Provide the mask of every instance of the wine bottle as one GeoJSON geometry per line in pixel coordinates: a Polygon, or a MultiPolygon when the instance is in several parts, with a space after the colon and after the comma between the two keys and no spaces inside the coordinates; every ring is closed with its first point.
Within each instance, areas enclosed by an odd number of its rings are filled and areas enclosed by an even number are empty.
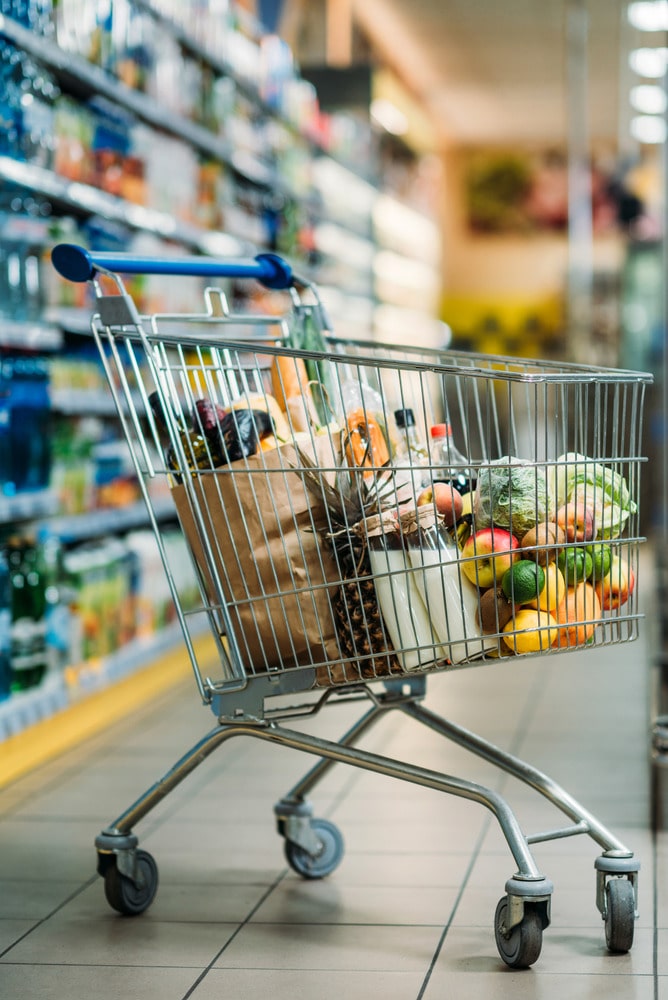
{"type": "Polygon", "coordinates": [[[181,483],[183,470],[179,452],[182,451],[189,469],[210,470],[225,463],[225,458],[214,437],[208,437],[197,430],[188,427],[180,416],[172,410],[172,420],[182,447],[177,449],[171,439],[170,432],[162,401],[157,391],[150,394],[148,400],[161,442],[166,463],[175,474],[176,481],[181,483]]]}

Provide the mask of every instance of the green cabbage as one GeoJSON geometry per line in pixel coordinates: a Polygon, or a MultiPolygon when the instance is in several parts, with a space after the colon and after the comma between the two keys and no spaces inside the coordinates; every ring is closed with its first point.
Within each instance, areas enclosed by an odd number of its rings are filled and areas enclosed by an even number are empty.
{"type": "Polygon", "coordinates": [[[567,453],[557,459],[553,478],[555,500],[557,508],[567,503],[581,502],[592,510],[594,517],[594,526],[597,538],[615,538],[621,534],[629,516],[637,511],[637,504],[632,500],[624,477],[609,467],[577,453],[567,453]]]}
{"type": "Polygon", "coordinates": [[[505,456],[482,467],[479,471],[473,506],[473,517],[476,530],[491,526],[506,528],[519,539],[539,522],[544,522],[553,511],[553,507],[546,477],[542,468],[518,458],[505,456]]]}

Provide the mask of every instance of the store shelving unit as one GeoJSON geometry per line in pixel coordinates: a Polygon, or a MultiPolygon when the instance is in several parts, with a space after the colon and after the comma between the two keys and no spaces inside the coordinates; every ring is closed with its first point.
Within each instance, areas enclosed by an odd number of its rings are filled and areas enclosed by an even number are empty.
{"type": "MultiPolygon", "coordinates": [[[[197,158],[219,164],[229,177],[232,189],[252,189],[264,197],[276,198],[311,219],[313,244],[309,257],[269,245],[261,217],[232,199],[223,203],[223,227],[215,230],[162,207],[138,203],[83,182],[65,177],[46,166],[0,155],[0,182],[50,203],[54,216],[71,216],[78,220],[95,217],[135,234],[157,238],[174,251],[219,256],[242,256],[277,248],[299,272],[317,280],[335,328],[346,335],[367,337],[386,333],[388,309],[414,327],[420,306],[385,300],[378,274],[378,252],[393,252],[401,267],[401,241],[407,273],[434,248],[430,221],[411,216],[424,238],[416,249],[408,245],[403,229],[409,217],[398,208],[400,223],[386,246],[394,212],[380,197],[379,180],[374,174],[373,158],[357,156],[354,163],[263,91],[236,60],[222,54],[148,0],[132,0],[133,7],[148,17],[185,53],[218,79],[228,80],[261,122],[261,137],[237,145],[234,128],[216,129],[163,105],[149,93],[141,92],[77,52],[59,47],[53,35],[43,36],[0,14],[0,35],[52,73],[62,93],[79,102],[102,98],[144,129],[148,137],[161,134],[187,146],[197,158]]],[[[108,535],[123,534],[149,525],[144,503],[63,517],[54,490],[0,499],[0,528],[22,523],[36,527],[46,524],[65,546],[108,535]]],[[[30,322],[0,321],[0,350],[67,351],[71,336],[90,332],[90,312],[50,302],[40,319],[30,322]]],[[[40,688],[12,696],[0,706],[0,740],[57,710],[86,690],[87,667],[83,664],[65,678],[48,677],[40,688]]],[[[103,685],[136,669],[180,638],[172,627],[149,642],[134,643],[91,669],[95,685],[103,685]]],[[[113,411],[99,393],[51,391],[51,405],[57,420],[80,414],[112,419],[113,411]]],[[[157,506],[158,518],[175,516],[170,499],[157,506]]],[[[430,302],[426,301],[425,327],[432,323],[430,302]]]]}

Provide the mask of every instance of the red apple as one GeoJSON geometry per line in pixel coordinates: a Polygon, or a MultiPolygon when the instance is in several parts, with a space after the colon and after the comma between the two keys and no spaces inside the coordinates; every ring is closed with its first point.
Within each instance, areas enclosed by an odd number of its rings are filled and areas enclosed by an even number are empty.
{"type": "Polygon", "coordinates": [[[557,511],[556,518],[557,525],[565,531],[568,541],[589,541],[595,537],[594,515],[592,510],[580,501],[569,501],[557,511]]]}
{"type": "Polygon", "coordinates": [[[463,511],[463,499],[460,493],[452,486],[444,482],[436,482],[422,490],[417,499],[417,507],[433,504],[438,514],[442,516],[447,527],[452,527],[461,516],[463,511]]]}
{"type": "Polygon", "coordinates": [[[501,578],[520,554],[514,551],[519,548],[518,539],[507,530],[496,527],[489,527],[480,530],[469,536],[462,550],[462,570],[470,581],[482,589],[500,585],[501,578]]]}
{"type": "Polygon", "coordinates": [[[635,585],[635,576],[630,564],[614,553],[611,558],[611,566],[609,572],[601,579],[596,582],[595,589],[601,605],[604,610],[614,610],[624,604],[633,592],[635,585]]]}

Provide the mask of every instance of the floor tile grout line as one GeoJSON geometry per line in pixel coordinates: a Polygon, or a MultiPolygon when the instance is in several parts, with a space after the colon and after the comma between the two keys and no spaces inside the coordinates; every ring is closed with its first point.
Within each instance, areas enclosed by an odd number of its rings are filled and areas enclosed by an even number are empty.
{"type": "Polygon", "coordinates": [[[422,1000],[445,942],[448,933],[451,927],[464,892],[492,821],[492,817],[488,816],[481,829],[472,854],[449,916],[435,949],[424,979],[416,1000],[422,1000]]]}
{"type": "Polygon", "coordinates": [[[0,960],[15,947],[28,937],[37,929],[93,884],[98,879],[97,872],[71,893],[60,903],[56,906],[45,916],[41,918],[35,923],[27,931],[14,941],[6,948],[0,952],[0,960]]]}
{"type": "Polygon", "coordinates": [[[284,868],[273,882],[262,895],[250,910],[244,920],[239,923],[236,929],[230,936],[193,983],[183,996],[181,1000],[188,1000],[192,995],[195,989],[201,984],[213,967],[215,963],[235,939],[244,927],[246,927],[254,915],[288,874],[289,868],[284,868]]]}

